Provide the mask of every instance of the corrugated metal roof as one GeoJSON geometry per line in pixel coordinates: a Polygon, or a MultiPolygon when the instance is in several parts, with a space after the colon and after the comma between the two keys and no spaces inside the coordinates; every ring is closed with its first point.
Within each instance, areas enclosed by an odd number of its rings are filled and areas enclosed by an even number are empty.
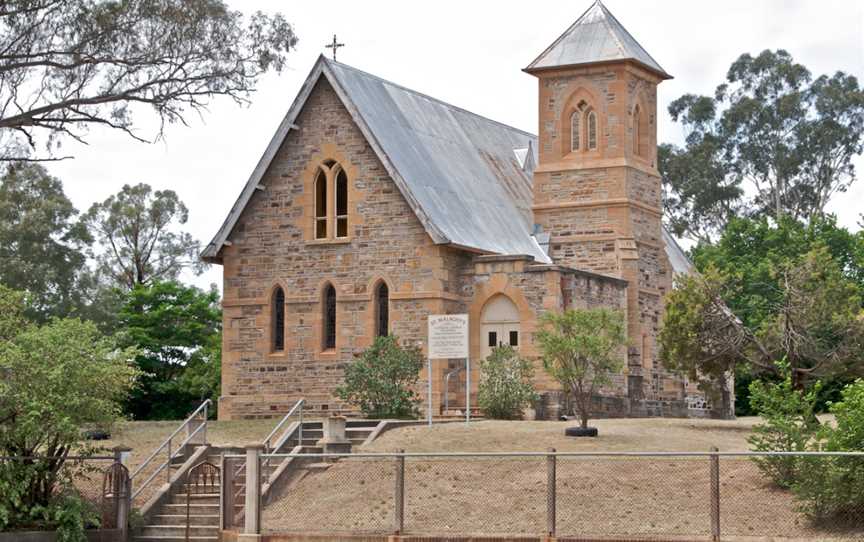
{"type": "MultiPolygon", "coordinates": [[[[494,121],[321,56],[318,60],[219,231],[201,255],[206,261],[219,261],[219,252],[288,133],[319,78],[326,77],[426,230],[435,243],[453,245],[482,252],[509,255],[531,255],[537,262],[552,263],[534,235],[532,200],[533,167],[536,163],[537,139],[534,135],[494,121]]],[[[691,265],[673,239],[663,230],[666,249],[675,270],[688,269],[691,265]]]]}
{"type": "Polygon", "coordinates": [[[599,0],[596,0],[563,34],[527,67],[525,71],[530,71],[566,66],[621,60],[632,60],[641,64],[665,78],[671,78],[599,0]]]}
{"type": "Polygon", "coordinates": [[[548,257],[532,237],[533,223],[530,207],[532,198],[530,173],[525,173],[513,150],[527,148],[534,135],[491,120],[346,65],[329,60],[325,60],[345,94],[387,157],[406,184],[406,188],[428,219],[449,243],[496,254],[527,254],[542,262],[548,262],[548,257]]]}
{"type": "Polygon", "coordinates": [[[690,274],[695,271],[693,264],[672,235],[665,226],[661,228],[666,253],[670,263],[674,275],[685,274],[690,274]]]}

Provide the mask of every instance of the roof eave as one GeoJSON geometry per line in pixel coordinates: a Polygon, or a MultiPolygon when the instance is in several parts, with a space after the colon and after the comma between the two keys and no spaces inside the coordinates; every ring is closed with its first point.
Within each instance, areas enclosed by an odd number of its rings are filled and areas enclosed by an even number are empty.
{"type": "Polygon", "coordinates": [[[662,80],[670,80],[675,78],[663,70],[656,68],[634,58],[627,58],[625,59],[616,59],[578,63],[538,67],[529,66],[522,69],[523,72],[537,76],[542,73],[561,70],[590,67],[591,66],[605,66],[624,63],[631,63],[654,74],[662,80]]]}
{"type": "Polygon", "coordinates": [[[320,76],[324,67],[324,56],[320,55],[303,84],[300,91],[272,137],[270,142],[252,172],[243,189],[216,234],[211,241],[200,255],[202,262],[222,264],[221,250],[225,245],[239,218],[255,191],[290,130],[297,128],[294,122],[320,76]]]}
{"type": "Polygon", "coordinates": [[[409,189],[406,183],[380,145],[345,91],[323,55],[320,55],[303,84],[300,91],[282,121],[219,230],[200,256],[202,262],[222,264],[221,252],[242,213],[291,129],[296,129],[294,122],[305,104],[314,87],[322,75],[326,78],[373,149],[413,210],[429,235],[436,244],[445,244],[451,241],[429,219],[409,189]]]}

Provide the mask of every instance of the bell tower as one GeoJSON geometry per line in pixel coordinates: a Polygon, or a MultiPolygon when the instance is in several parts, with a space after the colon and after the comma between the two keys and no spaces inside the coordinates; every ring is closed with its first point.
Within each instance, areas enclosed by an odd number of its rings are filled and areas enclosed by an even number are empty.
{"type": "Polygon", "coordinates": [[[598,0],[584,14],[524,70],[539,79],[538,164],[533,177],[533,210],[536,224],[550,235],[549,253],[555,264],[627,279],[627,319],[630,344],[628,359],[628,393],[633,397],[680,399],[681,387],[665,377],[657,359],[656,339],[663,312],[663,297],[671,286],[671,272],[662,237],[661,181],[657,167],[657,85],[670,77],[598,0]]]}

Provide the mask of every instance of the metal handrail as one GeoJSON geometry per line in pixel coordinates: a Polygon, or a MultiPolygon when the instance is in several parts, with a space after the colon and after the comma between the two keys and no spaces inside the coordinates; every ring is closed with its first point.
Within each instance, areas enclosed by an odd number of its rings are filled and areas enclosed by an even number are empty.
{"type": "Polygon", "coordinates": [[[167,459],[162,463],[158,467],[148,478],[133,491],[132,496],[133,499],[144,490],[155,477],[167,467],[169,467],[169,483],[170,481],[170,462],[182,451],[184,446],[189,443],[194,436],[203,431],[205,445],[206,443],[206,429],[208,413],[208,406],[212,404],[212,400],[208,399],[203,402],[181,423],[179,427],[172,432],[170,436],[149,455],[130,475],[130,482],[165,449],[167,448],[167,459]],[[203,422],[193,431],[176,447],[172,447],[172,441],[185,427],[188,431],[189,424],[203,411],[203,422]]]}
{"type": "Polygon", "coordinates": [[[303,412],[302,408],[305,403],[305,398],[300,398],[295,404],[273,429],[263,441],[263,445],[266,453],[270,452],[271,441],[274,437],[290,418],[299,409],[300,413],[299,414],[300,421],[299,428],[299,440],[302,444],[303,418],[303,412]]]}

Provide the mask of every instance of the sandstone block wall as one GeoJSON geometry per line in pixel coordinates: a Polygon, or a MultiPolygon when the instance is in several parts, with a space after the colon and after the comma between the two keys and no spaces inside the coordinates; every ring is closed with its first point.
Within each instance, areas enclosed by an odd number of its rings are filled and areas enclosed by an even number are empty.
{"type": "Polygon", "coordinates": [[[219,416],[225,419],[273,416],[286,411],[298,398],[305,397],[312,412],[344,411],[347,407],[334,398],[333,389],[341,383],[345,364],[370,344],[374,335],[372,289],[379,279],[387,282],[391,296],[390,330],[404,341],[415,343],[425,339],[426,314],[444,311],[456,287],[460,257],[447,248],[435,246],[332,89],[323,79],[315,88],[296,122],[298,130],[290,132],[264,177],[264,190],[255,193],[223,250],[224,290],[223,396],[219,416]],[[349,184],[349,239],[312,240],[313,207],[312,186],[316,165],[326,159],[336,160],[347,169],[349,184]],[[322,351],[322,296],[325,283],[333,283],[337,293],[337,349],[322,351]],[[271,295],[278,284],[286,293],[286,346],[284,352],[271,352],[271,295]]]}

